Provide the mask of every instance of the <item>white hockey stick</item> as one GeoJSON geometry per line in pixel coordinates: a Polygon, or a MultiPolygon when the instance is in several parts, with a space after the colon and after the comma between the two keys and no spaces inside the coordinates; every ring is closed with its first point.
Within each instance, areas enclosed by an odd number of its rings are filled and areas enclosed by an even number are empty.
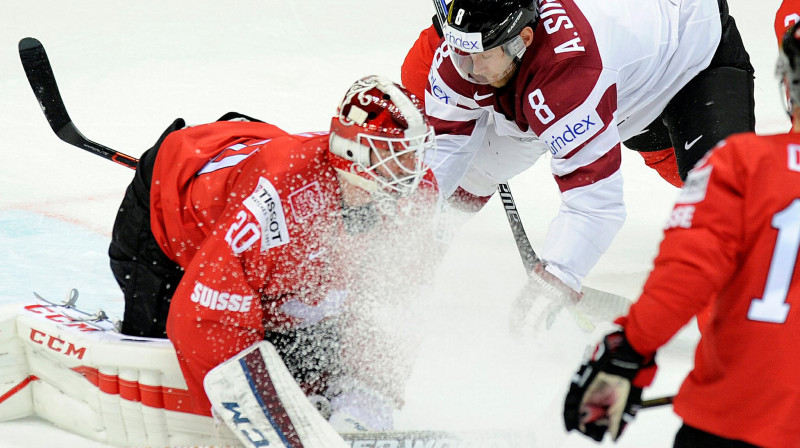
{"type": "Polygon", "coordinates": [[[246,349],[234,357],[211,370],[204,379],[204,387],[215,414],[229,426],[240,441],[248,448],[264,447],[309,448],[343,448],[349,446],[309,401],[288,370],[274,347],[268,341],[261,341],[246,349]]]}
{"type": "Polygon", "coordinates": [[[533,448],[538,446],[535,432],[513,432],[505,430],[429,431],[411,431],[370,432],[348,433],[342,434],[343,438],[354,448],[471,448],[481,447],[502,448],[533,448]]]}

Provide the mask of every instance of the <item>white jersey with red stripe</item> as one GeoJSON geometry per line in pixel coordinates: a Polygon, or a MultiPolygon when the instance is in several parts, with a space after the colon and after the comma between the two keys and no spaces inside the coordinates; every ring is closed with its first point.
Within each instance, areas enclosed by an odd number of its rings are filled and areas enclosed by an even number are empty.
{"type": "Polygon", "coordinates": [[[551,170],[560,189],[563,204],[550,228],[542,253],[549,270],[575,290],[608,247],[625,219],[620,161],[621,142],[637,134],[662,113],[670,99],[698,73],[709,65],[720,39],[721,28],[717,0],[685,0],[677,4],[664,0],[620,0],[608,3],[590,0],[540,0],[540,19],[532,40],[509,84],[501,88],[474,84],[462,78],[454,67],[444,40],[434,57],[426,93],[426,110],[436,130],[438,151],[430,162],[445,198],[459,187],[477,196],[490,196],[499,184],[526,170],[545,152],[551,153],[551,170]]]}

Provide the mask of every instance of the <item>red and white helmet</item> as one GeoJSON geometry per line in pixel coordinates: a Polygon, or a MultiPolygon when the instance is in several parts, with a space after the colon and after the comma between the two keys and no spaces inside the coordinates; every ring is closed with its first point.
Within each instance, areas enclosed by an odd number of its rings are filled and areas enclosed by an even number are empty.
{"type": "Polygon", "coordinates": [[[409,195],[416,190],[427,169],[423,160],[426,152],[435,148],[434,132],[423,113],[422,103],[403,87],[382,76],[367,76],[357,81],[350,87],[332,119],[330,131],[330,150],[334,167],[348,181],[370,192],[377,202],[409,195]]]}

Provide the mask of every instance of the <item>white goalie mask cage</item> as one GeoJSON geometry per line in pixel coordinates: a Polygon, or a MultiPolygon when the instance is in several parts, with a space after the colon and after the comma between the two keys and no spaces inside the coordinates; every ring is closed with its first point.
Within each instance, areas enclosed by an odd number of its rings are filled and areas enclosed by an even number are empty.
{"type": "Polygon", "coordinates": [[[329,147],[336,170],[349,182],[369,191],[375,200],[380,202],[408,196],[416,190],[427,169],[424,163],[425,153],[435,149],[434,132],[422,111],[422,103],[401,86],[384,77],[372,75],[358,80],[350,87],[332,119],[329,147]]]}

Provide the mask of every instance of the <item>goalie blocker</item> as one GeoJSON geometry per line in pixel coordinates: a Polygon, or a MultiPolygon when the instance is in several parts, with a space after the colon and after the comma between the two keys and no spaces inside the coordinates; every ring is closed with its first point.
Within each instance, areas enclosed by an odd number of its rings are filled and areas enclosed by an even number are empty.
{"type": "Polygon", "coordinates": [[[211,370],[204,379],[204,387],[213,408],[213,413],[230,427],[246,447],[276,447],[298,448],[302,447],[343,448],[348,446],[341,437],[309,401],[295,381],[273,346],[268,341],[260,341],[234,357],[211,370]]]}

